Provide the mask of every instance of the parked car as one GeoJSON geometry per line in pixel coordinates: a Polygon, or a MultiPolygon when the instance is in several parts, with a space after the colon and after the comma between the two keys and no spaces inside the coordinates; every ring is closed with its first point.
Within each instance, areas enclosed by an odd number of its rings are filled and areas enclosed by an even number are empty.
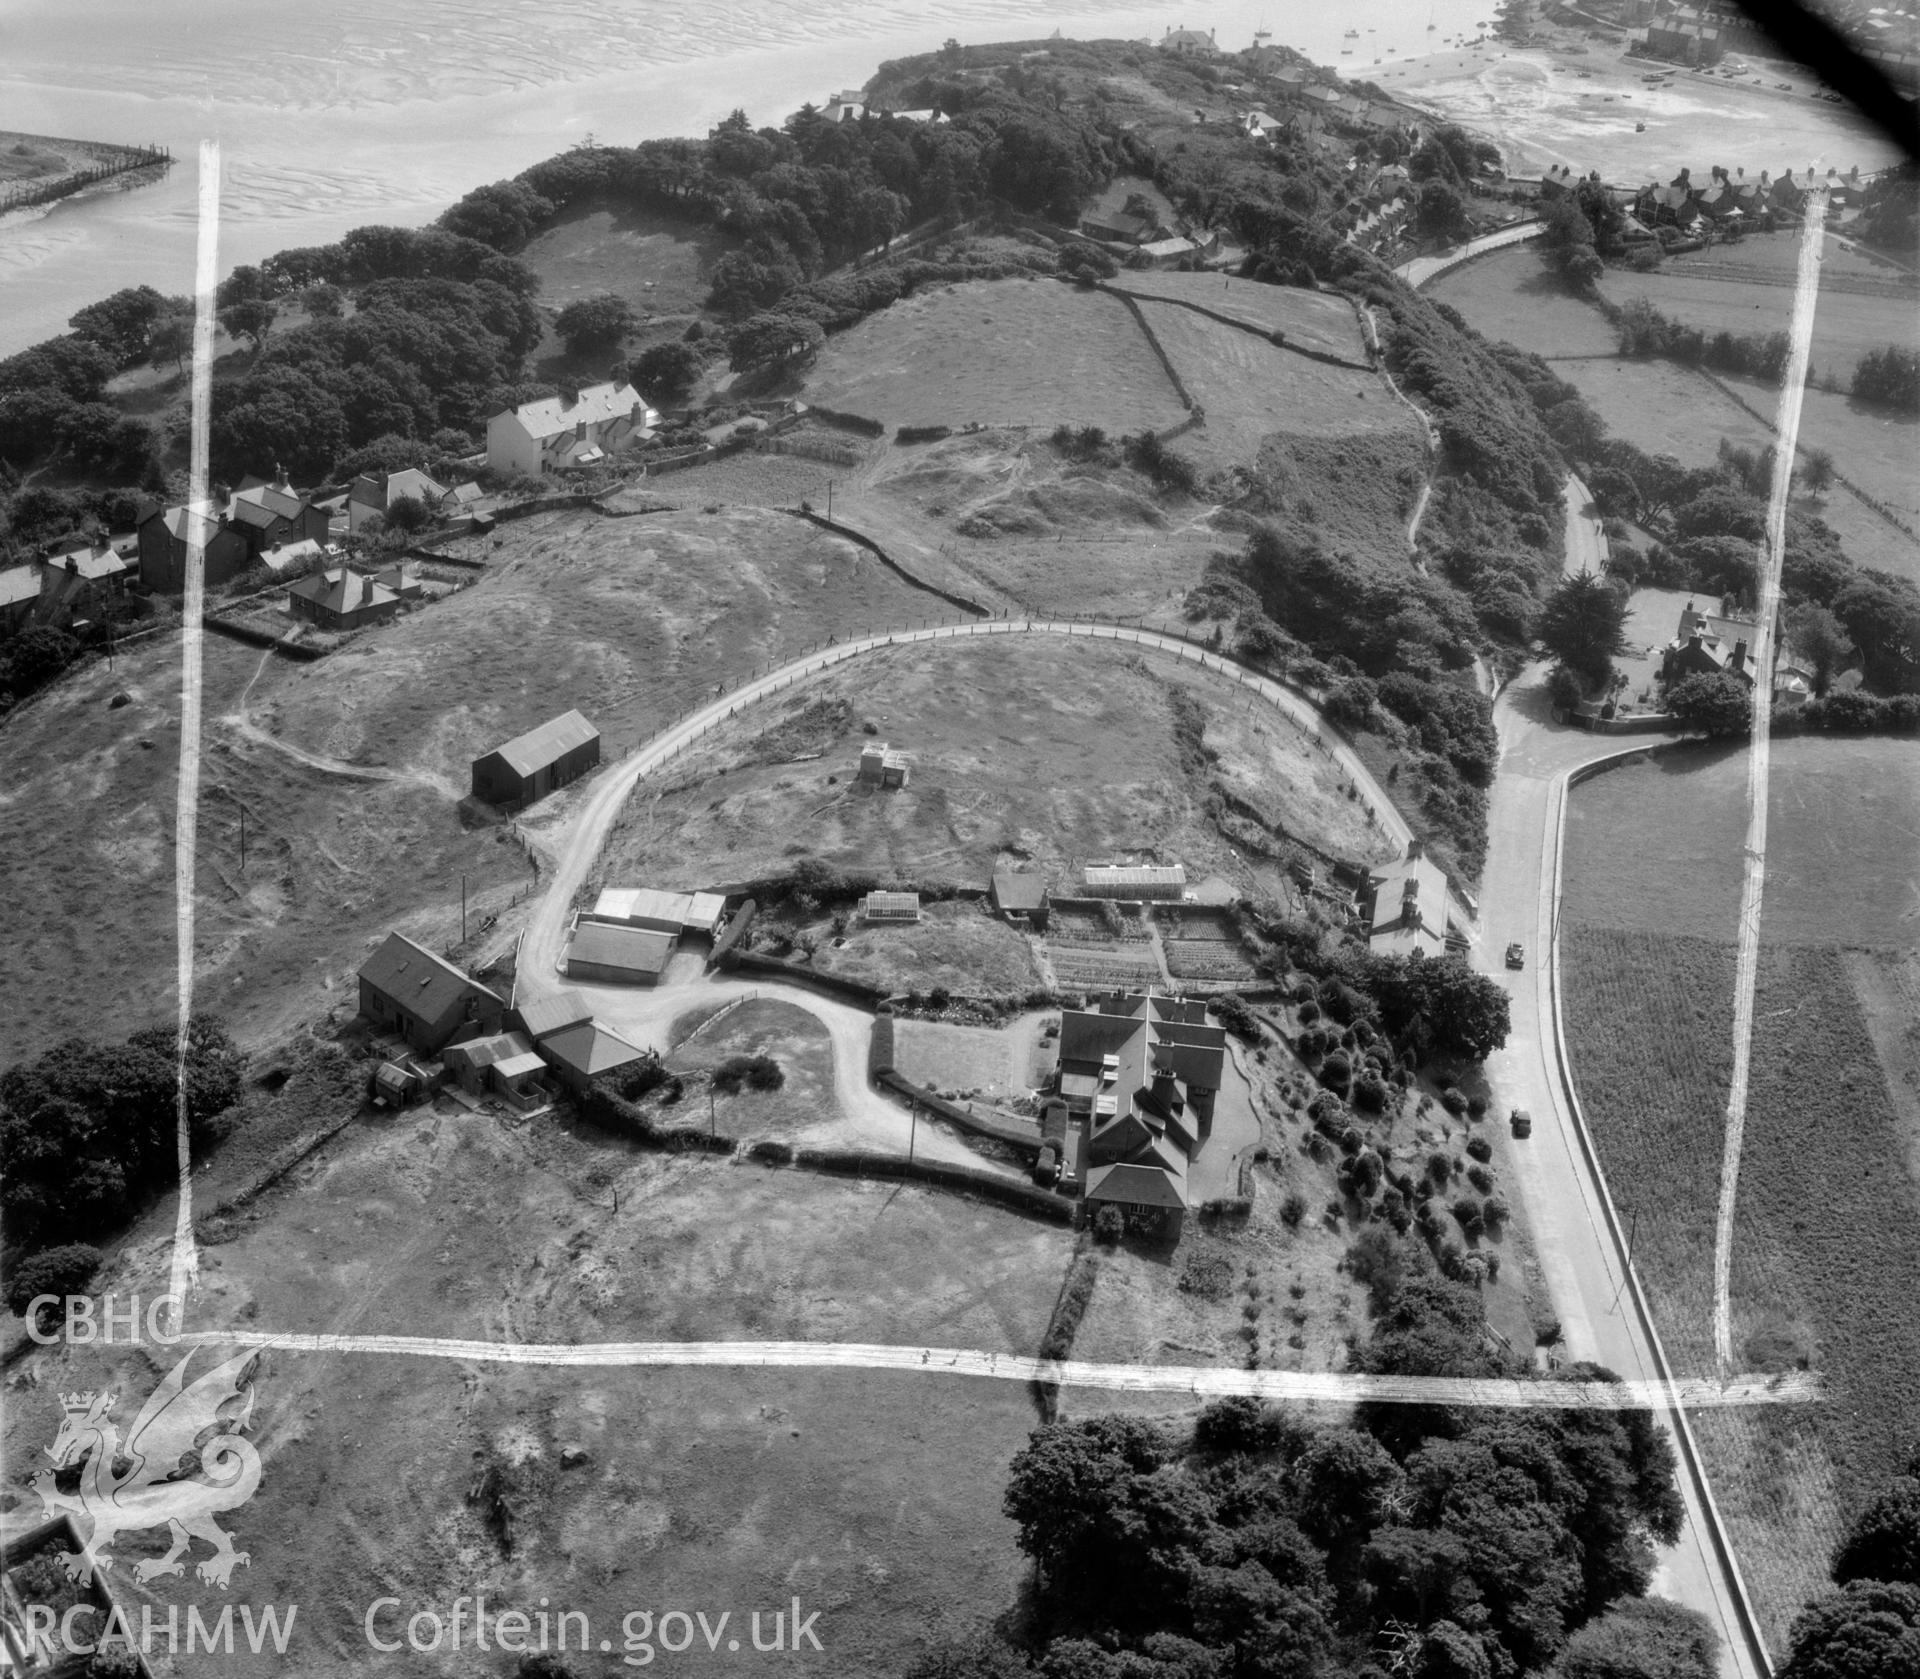
{"type": "Polygon", "coordinates": [[[1508,969],[1524,969],[1524,949],[1521,942],[1517,941],[1508,944],[1505,953],[1505,964],[1508,969]]]}
{"type": "Polygon", "coordinates": [[[1523,1108],[1516,1107],[1511,1111],[1510,1122],[1512,1135],[1517,1139],[1530,1138],[1532,1127],[1532,1120],[1529,1112],[1523,1108]]]}

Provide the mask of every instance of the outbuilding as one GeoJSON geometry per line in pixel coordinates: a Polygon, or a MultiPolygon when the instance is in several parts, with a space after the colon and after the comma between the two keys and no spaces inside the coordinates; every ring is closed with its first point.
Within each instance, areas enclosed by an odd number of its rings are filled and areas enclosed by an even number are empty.
{"type": "Polygon", "coordinates": [[[1088,897],[1130,901],[1180,901],[1184,896],[1187,882],[1184,865],[1134,865],[1088,864],[1083,868],[1083,890],[1088,897]]]}
{"type": "Polygon", "coordinates": [[[894,923],[916,923],[922,918],[918,892],[874,890],[868,893],[863,901],[863,915],[868,922],[894,923]]]}
{"type": "Polygon", "coordinates": [[[676,938],[670,933],[583,918],[576,924],[566,957],[567,978],[584,983],[651,985],[658,983],[674,951],[676,938]]]}
{"type": "Polygon", "coordinates": [[[601,738],[598,730],[577,710],[570,710],[472,761],[472,796],[494,805],[522,807],[575,780],[599,764],[601,756],[601,738]]]}
{"type": "Polygon", "coordinates": [[[1006,916],[1024,918],[1035,931],[1045,931],[1049,921],[1050,893],[1045,877],[1037,873],[997,867],[992,874],[991,895],[994,908],[1006,916]]]}
{"type": "Polygon", "coordinates": [[[578,1096],[588,1094],[595,1078],[647,1059],[649,1053],[607,1028],[590,1021],[582,1022],[542,1039],[538,1051],[564,1086],[578,1096]]]}

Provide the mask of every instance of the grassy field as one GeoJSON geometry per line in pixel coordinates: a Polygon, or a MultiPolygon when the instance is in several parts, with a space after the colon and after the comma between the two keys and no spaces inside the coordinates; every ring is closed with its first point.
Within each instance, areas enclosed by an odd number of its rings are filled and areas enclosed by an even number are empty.
{"type": "Polygon", "coordinates": [[[846,541],[779,514],[737,508],[614,520],[579,511],[545,514],[504,526],[495,538],[463,538],[447,548],[489,562],[482,581],[432,612],[357,644],[349,656],[286,673],[265,694],[263,712],[299,744],[361,762],[413,761],[465,786],[472,755],[571,706],[585,710],[613,750],[649,736],[722,681],[842,632],[915,621],[929,612],[928,599],[846,541]]]}
{"type": "MultiPolygon", "coordinates": [[[[540,303],[551,314],[584,297],[610,293],[626,299],[639,323],[627,353],[679,335],[688,322],[701,317],[712,265],[729,245],[714,229],[631,205],[590,203],[574,206],[536,237],[517,256],[541,278],[540,303]]],[[[572,358],[550,328],[533,357],[537,374],[544,380],[574,378],[589,381],[605,378],[609,361],[619,358],[602,349],[572,358]]]]}
{"type": "Polygon", "coordinates": [[[835,505],[921,575],[973,597],[1047,613],[1152,614],[1199,581],[1221,536],[1211,528],[1209,507],[1156,501],[1148,482],[1128,470],[1075,466],[1043,439],[1017,430],[993,430],[923,445],[891,448],[852,484],[841,481],[835,505]]]}
{"type": "Polygon", "coordinates": [[[1488,253],[1446,272],[1422,290],[1426,298],[1452,306],[1477,330],[1489,338],[1506,341],[1543,356],[1612,355],[1617,349],[1617,336],[1605,317],[1596,309],[1570,294],[1558,280],[1546,273],[1537,250],[1525,244],[1488,253]]]}
{"type": "MultiPolygon", "coordinates": [[[[225,721],[263,664],[263,653],[209,636],[205,642],[204,725],[195,879],[196,1005],[224,1016],[243,1043],[256,1047],[352,998],[352,975],[374,934],[395,926],[436,947],[458,938],[462,875],[475,916],[502,909],[529,878],[526,862],[496,832],[463,828],[446,791],[422,780],[358,781],[310,768],[249,737],[225,721]]],[[[0,736],[0,823],[18,903],[35,911],[18,917],[0,960],[0,983],[10,998],[0,1062],[26,1057],[77,1031],[113,1036],[174,1017],[174,819],[181,738],[180,638],[162,634],[117,657],[115,670],[92,658],[10,717],[0,736]],[[122,692],[132,701],[116,709],[108,701],[122,692]]]]}
{"type": "Polygon", "coordinates": [[[966,1026],[902,1017],[895,1020],[896,1067],[902,1076],[928,1089],[977,1089],[986,1101],[1007,1102],[1035,1091],[1056,1060],[1053,1046],[1039,1042],[1036,1016],[1024,1016],[1001,1028],[966,1026]]]}
{"type": "Polygon", "coordinates": [[[922,290],[831,339],[806,377],[803,394],[810,402],[879,419],[889,426],[1022,424],[1050,429],[1058,423],[1096,424],[1115,434],[1173,425],[1184,416],[1173,389],[1124,305],[1111,298],[1042,280],[963,283],[922,290]]]}
{"type": "MultiPolygon", "coordinates": [[[[1846,1517],[1897,1468],[1920,1425],[1920,1324],[1911,1307],[1920,1285],[1920,1198],[1903,1165],[1895,1109],[1840,951],[1773,944],[1762,951],[1753,1072],[1733,1252],[1734,1344],[1747,1367],[1785,1368],[1804,1363],[1824,1373],[1829,1399],[1790,1418],[1770,1412],[1696,1419],[1717,1494],[1772,1640],[1779,1644],[1798,1604],[1824,1586],[1824,1558],[1846,1517]]],[[[1574,925],[1567,934],[1563,970],[1574,1072],[1619,1206],[1638,1217],[1637,1259],[1678,1374],[1712,1369],[1711,1272],[1731,1031],[1732,943],[1687,933],[1574,925]]]]}
{"type": "Polygon", "coordinates": [[[1346,299],[1302,288],[1241,281],[1220,274],[1122,270],[1111,283],[1127,291],[1194,303],[1248,321],[1266,331],[1283,331],[1288,341],[1364,363],[1367,347],[1354,308],[1346,299]]]}
{"type": "Polygon", "coordinates": [[[816,1016],[790,1002],[758,997],[723,1009],[677,1043],[666,1064],[681,1076],[706,1074],[723,1061],[738,1055],[766,1055],[780,1063],[785,1083],[770,1092],[711,1093],[697,1088],[690,1093],[688,1119],[707,1117],[720,1132],[743,1139],[786,1135],[837,1119],[831,1038],[816,1016]]]}
{"type": "MultiPolygon", "coordinates": [[[[1599,288],[1617,306],[1642,297],[1671,319],[1712,333],[1726,331],[1741,335],[1785,332],[1790,324],[1795,293],[1793,286],[1663,271],[1644,274],[1608,268],[1599,288]]],[[[1823,288],[1817,297],[1811,355],[1814,368],[1849,380],[1861,355],[1892,343],[1911,344],[1915,333],[1914,299],[1823,288]]]]}
{"type": "MultiPolygon", "coordinates": [[[[1920,832],[1920,742],[1794,736],[1773,742],[1763,936],[1767,944],[1901,949],[1913,947],[1920,929],[1920,892],[1913,879],[1914,835],[1920,832]]],[[[1741,888],[1747,760],[1745,750],[1701,746],[1660,754],[1606,772],[1576,788],[1568,808],[1564,915],[1569,924],[1727,939],[1734,937],[1741,888]]]]}
{"type": "Polygon", "coordinates": [[[1084,860],[1150,851],[1183,860],[1194,880],[1218,873],[1252,890],[1261,879],[1214,825],[1203,805],[1206,784],[1188,772],[1175,733],[1168,686],[1175,682],[1208,709],[1208,745],[1218,736],[1223,761],[1208,774],[1276,784],[1273,820],[1336,856],[1377,858],[1382,846],[1358,808],[1340,794],[1338,775],[1281,718],[1260,713],[1263,734],[1237,721],[1248,705],[1224,679],[1157,659],[1049,636],[974,639],[874,653],[710,734],[655,785],[642,785],[619,820],[602,864],[606,879],[642,878],[680,888],[782,872],[801,854],[880,875],[984,886],[998,857],[1023,856],[1058,880],[1084,860]],[[884,792],[852,785],[868,724],[878,738],[912,755],[908,787],[884,792]]]}
{"type": "Polygon", "coordinates": [[[924,905],[921,921],[911,925],[870,925],[856,914],[846,925],[843,944],[821,943],[813,959],[814,967],[879,986],[889,993],[940,988],[961,994],[1021,994],[1040,984],[1028,941],[976,900],[956,900],[924,905]]]}
{"type": "MultiPolygon", "coordinates": [[[[1331,367],[1299,356],[1179,305],[1148,301],[1139,307],[1194,398],[1205,408],[1206,425],[1178,440],[1176,447],[1216,471],[1255,462],[1265,440],[1279,432],[1340,444],[1351,438],[1383,434],[1420,435],[1419,423],[1376,374],[1331,367]]],[[[1329,502],[1338,498],[1338,487],[1326,484],[1322,490],[1329,502]]],[[[1406,497],[1409,508],[1418,485],[1406,497]]]]}
{"type": "MultiPolygon", "coordinates": [[[[1479,258],[1436,279],[1425,294],[1456,307],[1476,330],[1555,359],[1554,372],[1574,385],[1613,433],[1652,453],[1671,453],[1689,466],[1710,464],[1723,438],[1755,451],[1771,442],[1778,392],[1749,379],[1726,379],[1746,408],[1700,373],[1663,360],[1619,360],[1614,332],[1600,313],[1541,278],[1537,253],[1523,247],[1479,258]]],[[[1920,476],[1915,473],[1920,421],[1858,404],[1845,395],[1809,387],[1803,401],[1800,446],[1831,452],[1841,474],[1920,530],[1920,476]]],[[[1792,291],[1778,285],[1608,271],[1605,288],[1620,300],[1648,282],[1675,289],[1673,298],[1654,300],[1674,317],[1705,326],[1755,332],[1783,326],[1792,291]],[[1715,304],[1713,317],[1680,309],[1679,288],[1715,304]]],[[[1912,303],[1835,291],[1821,294],[1813,361],[1822,378],[1831,371],[1847,384],[1860,349],[1915,340],[1912,303]],[[1872,341],[1847,351],[1833,335],[1868,331],[1872,341]]],[[[1818,508],[1856,564],[1877,567],[1920,581],[1920,541],[1890,524],[1842,485],[1836,485],[1818,508]]],[[[1752,240],[1725,260],[1778,262],[1792,253],[1790,241],[1752,240]]],[[[1850,274],[1871,267],[1868,259],[1829,242],[1828,261],[1850,274]]]]}
{"type": "MultiPolygon", "coordinates": [[[[302,1671],[368,1671],[361,1616],[383,1594],[420,1607],[483,1590],[497,1608],[535,1608],[543,1593],[615,1639],[628,1609],[774,1610],[800,1596],[838,1673],[890,1676],[946,1623],[996,1612],[1016,1595],[1024,1568],[999,1505],[1005,1466],[1037,1420],[1022,1384],[852,1373],[557,1369],[371,1356],[269,1352],[256,1381],[255,1433],[266,1465],[258,1495],[227,1523],[253,1559],[231,1594],[245,1603],[298,1602],[302,1671]],[[510,1551],[468,1497],[481,1463],[520,1459],[525,1489],[510,1551]],[[558,1467],[567,1447],[587,1454],[578,1468],[558,1467]]],[[[208,1250],[193,1323],[543,1341],[791,1338],[1036,1351],[1073,1242],[1068,1231],[948,1195],[636,1151],[593,1133],[418,1110],[354,1126],[308,1162],[235,1238],[208,1250]]],[[[60,1388],[153,1380],[95,1346],[37,1354],[40,1388],[6,1413],[8,1455],[21,1462],[51,1437],[60,1388]]],[[[471,1674],[473,1655],[445,1651],[374,1670],[471,1674]]],[[[151,1291],[165,1278],[163,1243],[124,1282],[151,1291]]],[[[127,1537],[121,1567],[153,1552],[164,1533],[127,1537]]],[[[265,1676],[271,1657],[207,1669],[265,1676]]]]}

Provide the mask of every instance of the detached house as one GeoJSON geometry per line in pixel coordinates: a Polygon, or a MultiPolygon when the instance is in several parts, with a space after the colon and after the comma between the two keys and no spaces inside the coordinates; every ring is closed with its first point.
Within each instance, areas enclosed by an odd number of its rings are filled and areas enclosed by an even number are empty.
{"type": "Polygon", "coordinates": [[[524,404],[493,416],[488,420],[487,463],[495,473],[529,475],[591,465],[647,435],[660,419],[630,383],[608,383],[583,388],[575,396],[562,395],[524,404]]]}
{"type": "Polygon", "coordinates": [[[329,632],[342,633],[391,619],[400,609],[400,596],[394,590],[352,568],[343,566],[326,570],[297,582],[288,589],[288,612],[329,632]]]}
{"type": "Polygon", "coordinates": [[[1381,954],[1397,956],[1420,954],[1437,958],[1445,955],[1449,904],[1447,880],[1442,870],[1425,857],[1423,841],[1410,841],[1405,859],[1370,872],[1369,948],[1381,954]]]}
{"type": "Polygon", "coordinates": [[[413,1049],[431,1056],[451,1042],[499,1032],[507,1005],[497,995],[442,958],[400,934],[392,934],[359,970],[360,1013],[375,1024],[397,1031],[413,1049]]]}
{"type": "Polygon", "coordinates": [[[446,489],[416,467],[397,471],[363,474],[353,480],[347,498],[348,530],[357,534],[375,514],[384,519],[394,503],[404,499],[419,500],[430,509],[437,508],[447,493],[446,489]]]}
{"type": "Polygon", "coordinates": [[[1086,1131],[1086,1199],[1157,1220],[1165,1233],[1177,1235],[1187,1207],[1189,1165],[1211,1127],[1215,1099],[1225,1073],[1226,1041],[1224,1030],[1207,1024],[1203,1004],[1150,994],[1114,995],[1101,999],[1097,1010],[1063,1010],[1059,1042],[1058,1092],[1070,1118],[1086,1131]]]}

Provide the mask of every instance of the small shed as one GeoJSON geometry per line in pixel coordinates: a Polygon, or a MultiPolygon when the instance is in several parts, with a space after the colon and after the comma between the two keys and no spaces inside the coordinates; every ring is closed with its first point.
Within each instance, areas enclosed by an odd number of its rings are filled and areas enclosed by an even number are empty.
{"type": "Polygon", "coordinates": [[[601,757],[601,738],[598,730],[577,710],[570,710],[472,761],[472,795],[490,804],[524,806],[575,780],[599,764],[601,757]]]}
{"type": "Polygon", "coordinates": [[[486,1093],[490,1085],[490,1071],[498,1062],[525,1057],[533,1052],[529,1039],[515,1032],[500,1032],[453,1045],[444,1052],[443,1059],[458,1084],[471,1095],[479,1096],[486,1093]]]}
{"type": "Polygon", "coordinates": [[[488,1070],[493,1093],[518,1112],[525,1113],[543,1104],[546,1098],[545,1078],[547,1066],[541,1055],[531,1050],[495,1061],[488,1070]]]}
{"type": "Polygon", "coordinates": [[[584,919],[577,923],[566,954],[566,977],[585,983],[656,985],[669,962],[677,941],[673,935],[649,929],[584,919]]]}
{"type": "Polygon", "coordinates": [[[1050,893],[1045,877],[1035,873],[1007,868],[996,868],[992,874],[991,895],[994,907],[1004,916],[1024,918],[1035,930],[1044,931],[1049,921],[1050,893]]]}
{"type": "Polygon", "coordinates": [[[864,918],[870,922],[897,923],[916,923],[921,917],[919,894],[914,892],[875,890],[867,894],[862,907],[864,918]]]}
{"type": "Polygon", "coordinates": [[[883,742],[872,742],[862,748],[855,784],[888,788],[904,788],[910,780],[910,761],[904,752],[891,749],[883,742]]]}

